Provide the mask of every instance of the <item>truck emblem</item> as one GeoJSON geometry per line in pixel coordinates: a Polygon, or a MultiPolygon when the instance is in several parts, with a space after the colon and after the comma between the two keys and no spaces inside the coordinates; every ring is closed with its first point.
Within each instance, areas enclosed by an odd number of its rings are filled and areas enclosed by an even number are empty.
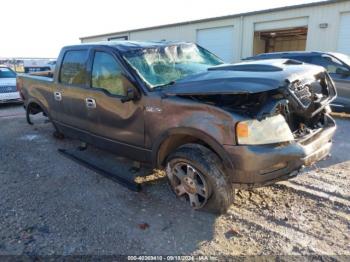
{"type": "Polygon", "coordinates": [[[158,113],[162,112],[162,109],[158,107],[152,106],[145,106],[146,113],[147,112],[158,113]]]}

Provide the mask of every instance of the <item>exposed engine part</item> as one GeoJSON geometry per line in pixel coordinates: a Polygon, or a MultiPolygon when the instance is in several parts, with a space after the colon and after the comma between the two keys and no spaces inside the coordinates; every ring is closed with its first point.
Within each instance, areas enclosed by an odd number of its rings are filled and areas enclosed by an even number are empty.
{"type": "Polygon", "coordinates": [[[191,96],[191,99],[223,108],[228,111],[235,112],[247,116],[251,118],[255,118],[260,121],[269,116],[280,114],[284,116],[291,130],[296,138],[308,135],[313,132],[313,130],[321,128],[324,124],[324,119],[321,113],[325,105],[337,94],[332,94],[328,85],[332,84],[325,74],[319,74],[312,79],[296,80],[290,83],[286,80],[286,85],[277,90],[259,93],[249,94],[217,95],[201,95],[191,96]]]}
{"type": "Polygon", "coordinates": [[[267,102],[261,109],[258,113],[256,118],[260,121],[264,119],[269,116],[281,113],[286,116],[290,114],[287,113],[289,112],[288,105],[288,100],[284,99],[278,100],[274,99],[270,99],[267,102]]]}
{"type": "Polygon", "coordinates": [[[290,102],[292,109],[296,114],[305,116],[307,118],[312,118],[322,110],[327,103],[336,96],[336,92],[334,88],[330,88],[331,85],[333,85],[328,75],[322,73],[322,74],[317,75],[312,79],[296,80],[291,83],[287,83],[287,88],[281,89],[281,91],[284,95],[290,102]]]}
{"type": "Polygon", "coordinates": [[[292,83],[291,84],[289,88],[290,93],[292,94],[300,106],[304,109],[308,109],[311,104],[313,101],[313,96],[311,92],[311,86],[309,82],[301,81],[296,81],[292,83]]]}
{"type": "Polygon", "coordinates": [[[237,112],[250,117],[255,118],[258,113],[263,105],[265,105],[268,99],[269,95],[268,91],[264,93],[247,94],[229,95],[201,95],[191,96],[190,98],[194,100],[202,103],[206,103],[215,106],[220,107],[228,111],[237,112]]]}

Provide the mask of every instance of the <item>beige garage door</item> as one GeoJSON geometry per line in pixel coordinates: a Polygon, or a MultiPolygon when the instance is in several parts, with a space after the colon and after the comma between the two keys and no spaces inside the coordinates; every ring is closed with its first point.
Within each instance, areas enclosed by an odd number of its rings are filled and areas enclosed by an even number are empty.
{"type": "Polygon", "coordinates": [[[206,29],[201,29],[197,31],[197,43],[215,54],[226,62],[232,62],[233,60],[234,43],[233,26],[227,26],[223,27],[219,27],[206,29]]]}
{"type": "Polygon", "coordinates": [[[341,14],[341,18],[340,22],[338,38],[338,48],[337,48],[339,52],[344,53],[350,55],[350,12],[345,13],[341,14]]]}

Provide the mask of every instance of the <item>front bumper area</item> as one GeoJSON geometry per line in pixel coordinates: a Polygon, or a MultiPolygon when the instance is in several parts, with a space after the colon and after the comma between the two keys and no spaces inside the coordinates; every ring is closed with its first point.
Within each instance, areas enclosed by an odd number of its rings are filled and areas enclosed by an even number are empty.
{"type": "Polygon", "coordinates": [[[3,103],[15,103],[22,102],[22,100],[20,96],[19,92],[15,91],[17,92],[4,93],[0,93],[0,104],[3,103]]]}
{"type": "Polygon", "coordinates": [[[331,140],[336,129],[336,125],[334,120],[329,115],[325,115],[327,125],[316,133],[311,136],[298,141],[294,141],[290,143],[281,145],[267,145],[245,146],[224,146],[230,156],[234,170],[232,170],[231,181],[238,186],[243,187],[253,187],[262,186],[267,184],[271,184],[280,180],[284,180],[297,175],[299,170],[305,166],[310,165],[324,158],[329,155],[332,143],[331,140]]]}

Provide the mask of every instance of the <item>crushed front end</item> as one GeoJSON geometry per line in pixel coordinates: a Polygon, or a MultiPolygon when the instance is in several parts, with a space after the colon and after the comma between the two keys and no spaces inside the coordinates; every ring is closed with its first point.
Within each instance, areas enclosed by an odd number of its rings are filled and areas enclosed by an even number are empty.
{"type": "Polygon", "coordinates": [[[329,105],[336,97],[336,90],[334,84],[324,68],[287,59],[272,59],[234,64],[225,64],[209,68],[207,72],[190,76],[177,82],[164,92],[169,96],[177,96],[193,100],[201,104],[210,105],[204,108],[209,111],[217,109],[232,114],[233,124],[226,120],[222,127],[223,146],[232,164],[229,171],[232,182],[238,185],[249,186],[257,186],[275,182],[296,175],[303,166],[312,164],[326,157],[330,151],[332,138],[336,129],[335,122],[329,114],[331,110],[329,105]]]}
{"type": "Polygon", "coordinates": [[[237,145],[224,145],[231,158],[234,168],[232,178],[232,182],[238,186],[251,187],[266,185],[295,176],[304,167],[312,164],[323,159],[329,155],[336,126],[335,122],[329,114],[331,111],[329,105],[336,96],[336,91],[333,83],[328,74],[324,70],[320,73],[299,79],[287,80],[284,87],[263,94],[253,94],[255,103],[249,110],[246,102],[243,107],[248,114],[256,116],[249,120],[238,122],[236,128],[237,145]]]}

